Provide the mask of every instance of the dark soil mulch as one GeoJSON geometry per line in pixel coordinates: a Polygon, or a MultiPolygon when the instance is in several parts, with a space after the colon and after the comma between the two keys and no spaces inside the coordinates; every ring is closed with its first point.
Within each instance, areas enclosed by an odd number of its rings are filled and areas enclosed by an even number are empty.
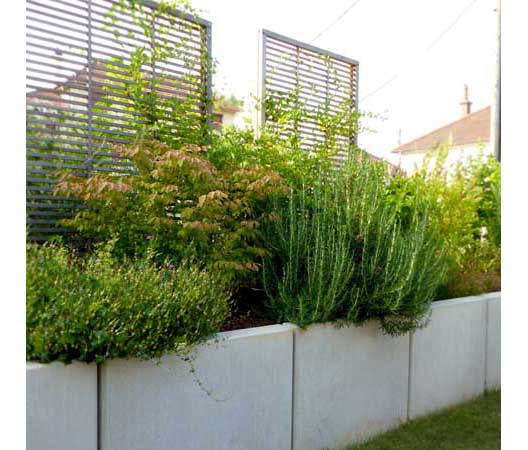
{"type": "Polygon", "coordinates": [[[278,322],[272,319],[265,306],[266,298],[265,294],[260,290],[248,287],[240,287],[233,296],[232,301],[231,313],[222,327],[222,331],[227,331],[275,324],[278,322]]]}

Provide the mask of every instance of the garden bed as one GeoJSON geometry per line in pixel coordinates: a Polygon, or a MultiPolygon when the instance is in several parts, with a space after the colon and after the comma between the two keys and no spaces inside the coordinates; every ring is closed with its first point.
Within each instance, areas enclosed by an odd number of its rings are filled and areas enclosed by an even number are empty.
{"type": "Polygon", "coordinates": [[[431,323],[427,328],[395,339],[383,334],[375,324],[337,328],[330,324],[314,324],[303,330],[289,324],[260,327],[221,333],[186,354],[169,354],[158,360],[110,360],[101,365],[47,365],[28,363],[27,422],[28,449],[51,450],[73,449],[96,450],[96,423],[102,440],[99,450],[169,449],[232,450],[316,450],[324,447],[335,448],[362,441],[417,416],[478,396],[486,389],[500,387],[500,292],[473,297],[437,302],[432,307],[431,323]],[[90,436],[81,443],[77,436],[90,436]]]}
{"type": "Polygon", "coordinates": [[[267,89],[258,104],[267,120],[257,130],[210,129],[210,23],[194,19],[190,5],[177,21],[191,21],[192,34],[203,26],[204,37],[174,48],[174,34],[164,24],[175,12],[162,6],[156,11],[138,1],[116,2],[104,15],[104,27],[113,30],[120,61],[100,59],[95,72],[105,92],[95,92],[91,83],[84,87],[92,114],[108,111],[94,129],[88,127],[87,153],[92,155],[94,141],[104,143],[86,165],[66,154],[81,151],[54,145],[75,136],[76,122],[86,123],[86,114],[65,98],[59,115],[42,110],[28,104],[28,164],[41,175],[30,183],[26,281],[26,360],[53,365],[28,364],[28,448],[43,450],[174,450],[312,450],[358,442],[408,419],[479,394],[488,386],[500,386],[500,293],[430,304],[435,299],[462,297],[492,290],[500,280],[500,164],[492,158],[477,158],[446,172],[447,149],[432,153],[434,164],[425,163],[420,173],[407,177],[352,143],[362,130],[361,116],[351,96],[338,107],[313,108],[305,93],[294,91],[277,96],[267,89]],[[165,69],[184,55],[193,55],[195,76],[179,80],[206,95],[170,95],[165,69]],[[302,132],[303,123],[317,124],[321,140],[302,132]],[[122,42],[122,19],[135,24],[122,42]],[[422,329],[432,308],[431,326],[422,329]]]}
{"type": "Polygon", "coordinates": [[[269,312],[267,312],[263,306],[266,302],[266,294],[261,290],[248,287],[238,288],[237,292],[231,300],[231,309],[229,314],[221,328],[221,331],[229,331],[277,324],[277,321],[270,317],[269,312]]]}

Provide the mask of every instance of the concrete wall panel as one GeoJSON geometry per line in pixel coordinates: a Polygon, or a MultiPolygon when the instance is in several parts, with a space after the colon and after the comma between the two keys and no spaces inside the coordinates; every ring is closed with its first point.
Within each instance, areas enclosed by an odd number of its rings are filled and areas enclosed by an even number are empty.
{"type": "MultiPolygon", "coordinates": [[[[427,414],[477,396],[487,388],[500,388],[500,292],[433,303],[430,325],[414,334],[396,338],[382,334],[377,323],[337,328],[331,324],[312,325],[305,330],[286,324],[221,333],[186,356],[166,355],[158,361],[114,360],[106,362],[100,369],[99,399],[101,450],[292,450],[302,450],[335,449],[359,442],[398,425],[408,419],[427,414]]],[[[26,372],[27,394],[27,450],[97,450],[98,383],[96,366],[77,363],[69,365],[28,363],[26,372]]]]}
{"type": "Polygon", "coordinates": [[[427,327],[414,333],[412,337],[410,384],[410,418],[421,416],[472,398],[482,393],[484,389],[485,366],[486,300],[479,297],[467,297],[463,299],[455,299],[433,303],[431,322],[427,327]]]}
{"type": "Polygon", "coordinates": [[[382,334],[376,322],[360,327],[349,327],[337,328],[331,324],[314,325],[305,330],[295,330],[294,406],[293,450],[317,450],[323,448],[340,448],[355,443],[400,424],[406,417],[408,377],[409,336],[394,338],[382,334]]]}
{"type": "Polygon", "coordinates": [[[493,389],[500,388],[501,384],[501,293],[487,294],[488,302],[488,318],[487,353],[486,382],[488,389],[493,389]]]}
{"type": "Polygon", "coordinates": [[[60,363],[43,364],[35,363],[26,363],[26,450],[97,450],[97,366],[78,363],[67,365],[60,363]]]}
{"type": "Polygon", "coordinates": [[[290,450],[291,430],[293,325],[275,325],[219,334],[218,342],[211,341],[199,347],[189,362],[176,355],[165,356],[157,363],[153,361],[116,360],[105,364],[101,374],[102,450],[290,450]]]}

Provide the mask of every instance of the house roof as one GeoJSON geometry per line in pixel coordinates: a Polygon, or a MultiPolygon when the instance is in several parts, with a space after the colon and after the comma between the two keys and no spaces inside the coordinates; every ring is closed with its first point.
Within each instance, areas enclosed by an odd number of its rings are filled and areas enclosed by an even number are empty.
{"type": "Polygon", "coordinates": [[[476,143],[485,142],[489,142],[490,138],[490,108],[489,106],[467,115],[445,126],[440,128],[400,146],[390,152],[402,154],[424,151],[437,147],[442,144],[449,143],[454,146],[459,146],[476,143]]]}
{"type": "Polygon", "coordinates": [[[235,113],[242,112],[243,108],[238,106],[223,104],[213,104],[213,108],[215,112],[222,113],[235,113]]]}
{"type": "MultiPolygon", "coordinates": [[[[69,76],[62,82],[58,82],[54,88],[37,88],[26,93],[26,99],[43,103],[63,104],[67,106],[63,99],[62,95],[68,91],[77,89],[87,91],[89,80],[88,66],[84,65],[78,70],[69,76]]],[[[95,100],[105,95],[105,86],[113,88],[117,91],[125,89],[120,84],[113,81],[108,81],[107,71],[111,73],[115,79],[116,75],[112,74],[113,65],[111,61],[96,59],[93,65],[92,74],[92,81],[96,90],[93,95],[95,100]]],[[[189,95],[199,96],[198,89],[190,86],[193,84],[180,77],[169,74],[163,74],[164,76],[160,83],[156,87],[165,98],[175,96],[183,98],[189,95]]],[[[148,80],[151,73],[145,71],[144,75],[148,80]]],[[[144,91],[150,91],[148,85],[144,91]]]]}

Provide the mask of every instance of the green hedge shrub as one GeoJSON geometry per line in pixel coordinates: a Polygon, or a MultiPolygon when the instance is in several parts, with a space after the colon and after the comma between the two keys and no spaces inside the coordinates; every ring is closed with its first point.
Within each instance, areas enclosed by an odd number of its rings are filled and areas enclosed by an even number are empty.
{"type": "Polygon", "coordinates": [[[132,261],[117,262],[110,256],[108,248],[96,251],[92,256],[81,258],[74,255],[65,247],[55,244],[46,244],[40,247],[29,244],[27,248],[26,353],[28,360],[47,362],[58,360],[68,363],[73,360],[100,363],[109,358],[153,358],[168,352],[177,351],[198,342],[219,330],[228,313],[228,293],[216,276],[190,266],[170,267],[157,267],[149,257],[132,261]]]}
{"type": "Polygon", "coordinates": [[[429,206],[426,198],[417,193],[413,206],[405,215],[387,199],[388,176],[384,165],[373,162],[359,153],[354,153],[347,166],[332,177],[324,176],[312,191],[293,191],[286,202],[277,202],[275,216],[265,227],[271,257],[265,257],[263,275],[271,306],[280,319],[290,321],[304,327],[310,323],[338,320],[360,323],[370,319],[380,319],[383,329],[390,334],[400,334],[420,326],[428,314],[430,303],[444,275],[445,263],[436,228],[429,220],[429,206]]]}

